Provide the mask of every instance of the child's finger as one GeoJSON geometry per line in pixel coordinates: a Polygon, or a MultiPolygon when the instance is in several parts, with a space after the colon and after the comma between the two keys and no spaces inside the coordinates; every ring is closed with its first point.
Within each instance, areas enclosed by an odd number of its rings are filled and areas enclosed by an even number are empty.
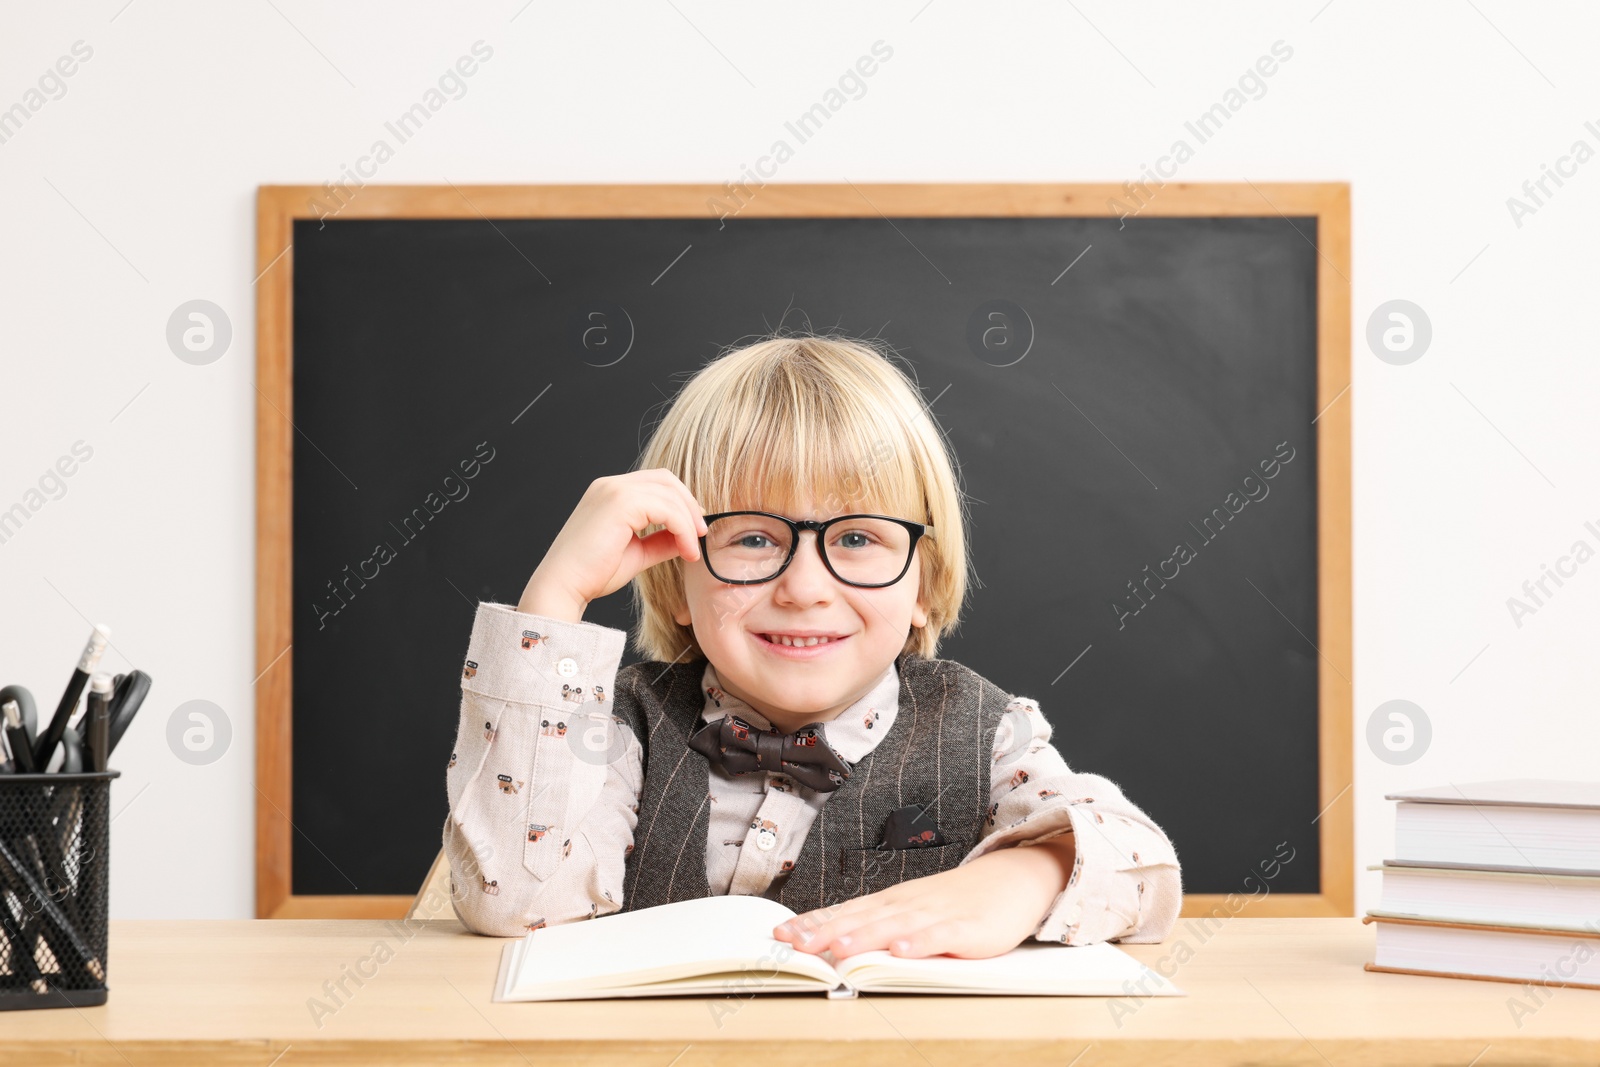
{"type": "MultiPolygon", "coordinates": [[[[944,924],[926,912],[918,910],[907,910],[894,912],[865,922],[835,937],[831,946],[836,957],[842,958],[862,952],[890,948],[897,942],[905,942],[908,946],[907,955],[926,946],[936,945],[941,936],[940,929],[944,924]]],[[[941,948],[930,947],[924,954],[940,953],[941,948]]]]}
{"type": "Polygon", "coordinates": [[[801,913],[780,925],[786,928],[815,931],[843,915],[852,914],[864,907],[871,897],[850,898],[837,904],[801,913]]]}
{"type": "Polygon", "coordinates": [[[685,503],[695,535],[706,533],[706,525],[703,518],[704,510],[700,504],[689,490],[674,478],[685,503]]]}
{"type": "Polygon", "coordinates": [[[952,938],[952,931],[948,923],[933,923],[913,931],[890,936],[887,948],[892,955],[904,958],[921,958],[950,952],[955,944],[952,938]]]}
{"type": "Polygon", "coordinates": [[[670,534],[675,549],[672,555],[681,556],[691,562],[698,560],[700,555],[699,545],[696,534],[690,532],[692,528],[692,522],[681,508],[674,512],[669,521],[665,521],[665,532],[670,534]]]}
{"type": "Polygon", "coordinates": [[[680,494],[673,492],[664,505],[669,509],[662,519],[677,537],[682,556],[691,561],[699,560],[700,555],[698,539],[700,531],[700,524],[690,505],[682,499],[680,494]]]}
{"type": "Polygon", "coordinates": [[[835,944],[838,935],[849,932],[882,912],[886,902],[873,896],[850,899],[833,908],[804,913],[778,927],[773,936],[789,941],[804,951],[820,953],[835,944]]]}
{"type": "Polygon", "coordinates": [[[663,530],[670,532],[672,541],[678,547],[674,555],[681,555],[691,561],[698,560],[700,553],[698,541],[699,523],[679,494],[668,487],[652,487],[641,502],[642,510],[634,515],[633,522],[644,521],[633,528],[648,538],[663,530]]]}
{"type": "Polygon", "coordinates": [[[668,480],[681,494],[691,514],[697,533],[703,533],[705,528],[703,520],[704,509],[694,495],[682,481],[672,472],[662,469],[668,480]]]}
{"type": "Polygon", "coordinates": [[[687,558],[687,553],[681,536],[669,528],[656,529],[652,528],[653,532],[641,541],[641,545],[645,551],[644,560],[638,567],[639,572],[677,558],[687,558]]]}
{"type": "Polygon", "coordinates": [[[827,950],[831,941],[831,936],[825,930],[801,928],[786,934],[774,933],[775,938],[789,942],[794,948],[808,953],[819,954],[827,950]]]}
{"type": "Polygon", "coordinates": [[[688,512],[691,526],[696,536],[705,532],[705,524],[703,520],[704,510],[693,494],[677,476],[665,468],[658,468],[643,472],[656,478],[673,493],[681,497],[688,512]]]}
{"type": "Polygon", "coordinates": [[[682,555],[682,543],[670,529],[658,529],[640,541],[640,545],[644,552],[643,560],[638,569],[642,571],[682,555]]]}
{"type": "Polygon", "coordinates": [[[698,537],[705,531],[699,515],[691,505],[685,504],[683,508],[683,519],[685,526],[684,540],[691,560],[699,560],[701,553],[698,537]]]}

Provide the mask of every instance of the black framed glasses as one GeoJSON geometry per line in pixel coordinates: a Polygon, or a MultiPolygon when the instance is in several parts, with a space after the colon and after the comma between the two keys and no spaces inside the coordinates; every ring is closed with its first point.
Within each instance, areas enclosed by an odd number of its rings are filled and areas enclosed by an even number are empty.
{"type": "Polygon", "coordinates": [[[869,589],[896,584],[908,571],[916,544],[922,537],[934,535],[933,526],[881,515],[855,514],[839,516],[825,521],[795,520],[762,511],[733,511],[704,516],[708,531],[698,538],[709,573],[724,583],[740,585],[758,584],[773,580],[792,563],[802,529],[814,531],[821,560],[833,576],[845,584],[869,589]]]}

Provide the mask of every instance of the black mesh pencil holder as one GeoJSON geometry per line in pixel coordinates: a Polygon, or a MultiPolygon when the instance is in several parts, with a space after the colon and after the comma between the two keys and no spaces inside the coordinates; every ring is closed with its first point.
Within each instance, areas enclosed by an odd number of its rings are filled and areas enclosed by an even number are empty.
{"type": "Polygon", "coordinates": [[[110,786],[118,771],[88,773],[0,774],[0,941],[0,1010],[102,1005],[107,999],[110,786]]]}

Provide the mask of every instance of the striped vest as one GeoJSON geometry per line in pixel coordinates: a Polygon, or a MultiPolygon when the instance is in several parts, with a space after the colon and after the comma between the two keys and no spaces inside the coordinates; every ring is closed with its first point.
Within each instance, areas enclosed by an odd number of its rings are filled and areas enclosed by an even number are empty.
{"type": "MultiPolygon", "coordinates": [[[[990,801],[993,739],[1011,696],[957,661],[902,656],[895,661],[900,681],[897,713],[889,731],[821,806],[791,872],[776,877],[765,894],[799,913],[879,891],[904,881],[955,868],[981,838],[990,801]],[[888,813],[912,803],[923,805],[948,841],[944,846],[877,850],[888,813]]],[[[622,667],[614,681],[615,713],[633,729],[644,751],[644,774],[633,846],[625,862],[623,911],[709,895],[705,856],[709,824],[710,765],[704,756],[687,746],[687,737],[701,726],[706,695],[699,689],[704,663],[670,665],[652,661],[622,667]]]]}

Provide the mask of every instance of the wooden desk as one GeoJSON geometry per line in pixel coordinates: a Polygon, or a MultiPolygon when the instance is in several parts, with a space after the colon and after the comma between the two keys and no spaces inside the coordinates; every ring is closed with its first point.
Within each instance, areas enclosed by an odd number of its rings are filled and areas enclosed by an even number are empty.
{"type": "Polygon", "coordinates": [[[1600,990],[1544,989],[1542,1007],[1516,1024],[1506,1002],[1528,997],[1521,985],[1368,972],[1374,932],[1355,918],[1284,919],[1238,917],[1220,923],[1207,940],[1185,919],[1162,945],[1123,946],[1173,979],[1189,996],[1146,1000],[863,995],[852,1002],[799,994],[493,1005],[490,996],[503,940],[469,935],[452,919],[413,924],[369,920],[115,921],[111,925],[107,1006],[0,1013],[0,1063],[301,1065],[375,1063],[531,1064],[794,1065],[886,1063],[910,1067],[1144,1064],[1424,1064],[1595,1063],[1600,1057],[1600,990]],[[327,991],[342,977],[350,993],[339,1006],[327,991]],[[1174,971],[1170,962],[1180,945],[1193,954],[1174,971]],[[313,1016],[317,999],[334,1010],[319,1020],[313,1016]]]}

